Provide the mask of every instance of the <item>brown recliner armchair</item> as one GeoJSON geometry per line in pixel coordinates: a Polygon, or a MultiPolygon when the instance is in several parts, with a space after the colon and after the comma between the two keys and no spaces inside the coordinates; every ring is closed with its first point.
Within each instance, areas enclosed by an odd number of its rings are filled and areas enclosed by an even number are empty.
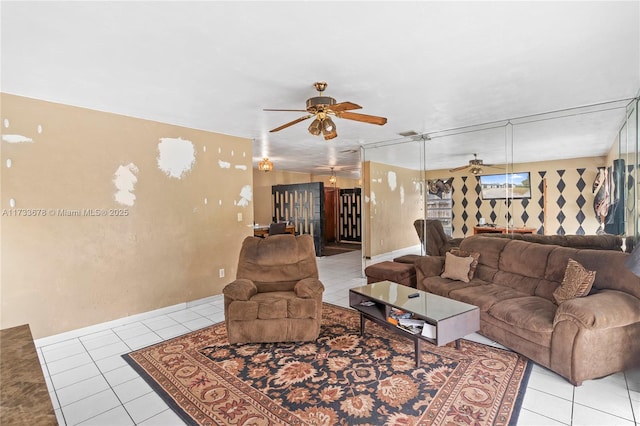
{"type": "Polygon", "coordinates": [[[307,234],[298,236],[283,234],[266,238],[248,237],[244,240],[240,253],[236,279],[223,289],[224,299],[225,320],[229,343],[304,341],[314,340],[319,336],[322,313],[322,295],[325,287],[319,280],[313,238],[307,234]]]}
{"type": "Polygon", "coordinates": [[[427,255],[436,256],[443,256],[452,248],[458,248],[463,239],[461,238],[450,238],[445,232],[441,222],[436,219],[426,219],[426,240],[425,237],[425,219],[418,219],[414,221],[414,226],[427,255]]]}

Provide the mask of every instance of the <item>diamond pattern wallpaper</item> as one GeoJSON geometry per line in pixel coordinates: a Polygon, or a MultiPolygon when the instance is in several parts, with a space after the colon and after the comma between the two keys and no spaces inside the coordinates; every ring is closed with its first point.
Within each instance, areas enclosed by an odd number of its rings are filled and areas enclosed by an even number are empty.
{"type": "Polygon", "coordinates": [[[532,163],[528,165],[519,165],[517,171],[530,171],[532,183],[532,198],[511,200],[482,200],[480,193],[479,176],[455,176],[452,184],[454,212],[453,219],[453,237],[472,236],[480,218],[484,218],[487,223],[494,223],[503,227],[511,222],[516,227],[534,228],[537,234],[584,235],[596,234],[599,224],[594,214],[592,185],[597,173],[597,165],[594,159],[580,159],[558,162],[532,163]],[[546,185],[546,216],[543,210],[545,203],[543,195],[546,185]]]}

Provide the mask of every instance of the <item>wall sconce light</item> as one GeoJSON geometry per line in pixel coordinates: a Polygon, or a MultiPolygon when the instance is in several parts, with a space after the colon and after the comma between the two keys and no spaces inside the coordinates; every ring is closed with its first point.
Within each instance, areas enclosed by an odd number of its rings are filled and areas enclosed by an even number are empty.
{"type": "Polygon", "coordinates": [[[262,161],[260,161],[258,165],[258,169],[261,171],[268,172],[272,170],[273,170],[273,164],[269,159],[265,157],[262,161]]]}

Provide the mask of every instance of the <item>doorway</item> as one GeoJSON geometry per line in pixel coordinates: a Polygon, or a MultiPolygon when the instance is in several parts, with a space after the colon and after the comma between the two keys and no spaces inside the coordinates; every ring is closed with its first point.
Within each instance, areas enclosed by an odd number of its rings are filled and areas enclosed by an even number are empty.
{"type": "Polygon", "coordinates": [[[324,208],[325,230],[325,243],[334,243],[339,241],[338,226],[338,216],[337,212],[338,204],[339,188],[333,187],[324,187],[324,208]]]}

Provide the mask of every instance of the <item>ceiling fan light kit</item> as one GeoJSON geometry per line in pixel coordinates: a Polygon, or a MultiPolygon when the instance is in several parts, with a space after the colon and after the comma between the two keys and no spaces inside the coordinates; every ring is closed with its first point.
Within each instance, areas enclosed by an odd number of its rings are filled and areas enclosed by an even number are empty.
{"type": "Polygon", "coordinates": [[[457,167],[449,170],[449,172],[455,172],[469,168],[470,173],[474,175],[478,175],[483,174],[483,167],[487,167],[500,168],[495,166],[492,164],[484,164],[482,159],[478,159],[477,154],[474,153],[474,158],[468,162],[468,165],[457,167]]]}
{"type": "Polygon", "coordinates": [[[322,132],[322,125],[321,121],[317,118],[316,117],[311,124],[308,129],[309,133],[315,136],[319,136],[322,132]]]}
{"type": "Polygon", "coordinates": [[[321,95],[327,86],[327,82],[317,82],[313,84],[319,95],[306,100],[306,110],[281,109],[263,109],[266,111],[290,111],[307,112],[309,115],[304,116],[271,130],[270,132],[277,132],[307,119],[315,117],[308,129],[309,133],[315,136],[323,135],[325,140],[329,140],[337,137],[337,131],[336,126],[330,116],[373,124],[383,125],[387,122],[387,118],[350,112],[349,110],[361,109],[362,107],[349,101],[345,102],[337,103],[334,98],[321,95]]]}
{"type": "Polygon", "coordinates": [[[326,141],[334,138],[337,137],[337,133],[335,123],[329,117],[325,117],[325,118],[322,122],[322,132],[326,141]]]}

